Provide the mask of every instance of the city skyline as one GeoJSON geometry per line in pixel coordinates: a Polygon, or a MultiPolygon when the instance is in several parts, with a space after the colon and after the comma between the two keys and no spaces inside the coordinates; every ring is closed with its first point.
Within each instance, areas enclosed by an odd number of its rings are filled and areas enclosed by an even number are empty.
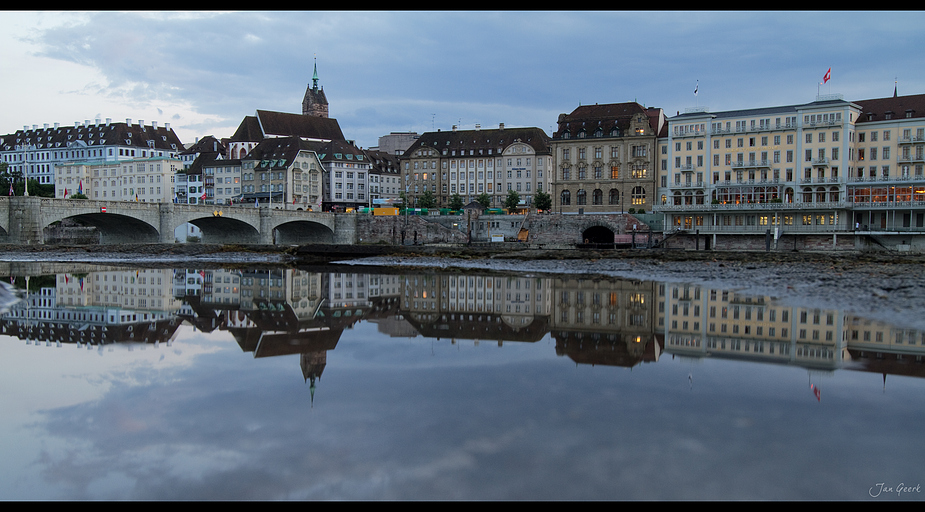
{"type": "Polygon", "coordinates": [[[391,132],[486,128],[505,126],[539,127],[551,135],[558,115],[588,104],[634,101],[663,109],[669,117],[694,105],[720,111],[811,102],[819,94],[840,93],[849,101],[891,96],[895,85],[900,96],[925,92],[925,71],[914,65],[903,49],[919,48],[925,40],[921,27],[925,14],[916,12],[226,12],[51,12],[5,12],[8,76],[15,77],[4,85],[9,99],[0,132],[12,133],[26,126],[105,119],[169,123],[185,144],[203,136],[229,137],[243,118],[260,109],[298,113],[315,64],[330,104],[330,116],[337,119],[346,137],[362,147],[376,146],[378,137],[391,132]],[[821,84],[829,68],[831,80],[821,84]]]}

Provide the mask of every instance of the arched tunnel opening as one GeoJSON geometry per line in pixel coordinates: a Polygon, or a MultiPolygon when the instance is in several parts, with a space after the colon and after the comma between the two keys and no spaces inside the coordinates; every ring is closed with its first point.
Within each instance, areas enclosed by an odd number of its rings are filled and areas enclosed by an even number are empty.
{"type": "Polygon", "coordinates": [[[595,244],[613,244],[615,241],[615,235],[612,230],[604,226],[593,226],[586,229],[582,234],[582,239],[584,243],[595,244]]]}

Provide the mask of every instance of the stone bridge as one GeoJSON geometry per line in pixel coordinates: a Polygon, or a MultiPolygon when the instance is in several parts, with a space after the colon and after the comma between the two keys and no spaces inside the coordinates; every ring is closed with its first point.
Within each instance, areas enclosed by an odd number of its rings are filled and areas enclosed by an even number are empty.
{"type": "Polygon", "coordinates": [[[207,205],[188,205],[168,203],[144,203],[120,201],[103,201],[14,196],[0,198],[0,234],[13,244],[44,244],[44,228],[68,218],[84,225],[97,227],[103,244],[134,243],[174,243],[176,228],[188,222],[201,229],[204,243],[279,244],[299,244],[322,243],[349,244],[355,243],[356,231],[356,215],[233,206],[207,205]]]}

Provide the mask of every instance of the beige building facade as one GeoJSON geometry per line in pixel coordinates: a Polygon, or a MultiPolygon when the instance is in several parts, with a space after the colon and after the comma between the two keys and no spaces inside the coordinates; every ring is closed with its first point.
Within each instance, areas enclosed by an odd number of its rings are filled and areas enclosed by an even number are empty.
{"type": "Polygon", "coordinates": [[[669,134],[659,140],[659,186],[656,210],[664,215],[666,229],[697,231],[707,234],[772,234],[775,240],[786,234],[830,234],[877,231],[886,232],[925,231],[925,189],[925,95],[885,98],[850,102],[837,95],[827,95],[807,104],[712,113],[704,109],[694,109],[669,119],[669,134]]]}
{"type": "Polygon", "coordinates": [[[490,198],[490,208],[501,208],[512,190],[520,196],[520,207],[528,208],[532,206],[534,194],[549,190],[552,159],[548,136],[541,128],[505,128],[502,123],[498,129],[459,130],[430,132],[422,134],[401,157],[402,190],[415,203],[425,192],[430,192],[436,200],[437,207],[447,207],[453,194],[458,194],[466,205],[479,196],[486,193],[490,198]]]}
{"type": "Polygon", "coordinates": [[[99,200],[130,201],[164,203],[173,201],[175,194],[175,174],[182,166],[182,162],[177,157],[157,157],[151,158],[98,163],[92,162],[69,162],[55,166],[55,198],[67,198],[81,191],[88,199],[99,200]]]}
{"type": "Polygon", "coordinates": [[[658,133],[665,125],[665,117],[660,109],[647,109],[635,102],[627,103],[581,106],[569,114],[560,114],[558,121],[558,128],[552,139],[555,172],[552,177],[553,210],[562,213],[601,213],[616,214],[630,211],[650,211],[656,184],[655,157],[658,133]]]}

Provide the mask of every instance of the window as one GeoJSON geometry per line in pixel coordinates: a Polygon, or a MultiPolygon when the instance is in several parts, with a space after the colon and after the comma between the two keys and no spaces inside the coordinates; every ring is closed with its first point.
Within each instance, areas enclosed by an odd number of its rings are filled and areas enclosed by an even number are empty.
{"type": "Polygon", "coordinates": [[[641,205],[645,204],[646,199],[646,195],[644,187],[638,186],[633,188],[632,193],[631,199],[633,205],[641,205]]]}

